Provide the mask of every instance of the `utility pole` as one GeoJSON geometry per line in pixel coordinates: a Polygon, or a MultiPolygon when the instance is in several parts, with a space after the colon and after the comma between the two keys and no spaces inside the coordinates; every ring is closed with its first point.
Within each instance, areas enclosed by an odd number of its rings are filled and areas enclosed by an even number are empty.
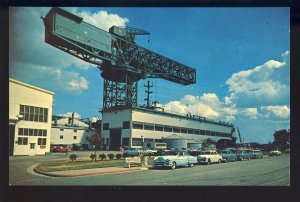
{"type": "Polygon", "coordinates": [[[153,87],[153,82],[151,85],[150,82],[148,79],[147,83],[148,84],[143,86],[147,88],[145,91],[146,95],[147,93],[147,98],[143,99],[147,102],[146,107],[146,108],[150,108],[150,94],[154,93],[151,91],[150,90],[151,87],[153,87]]]}

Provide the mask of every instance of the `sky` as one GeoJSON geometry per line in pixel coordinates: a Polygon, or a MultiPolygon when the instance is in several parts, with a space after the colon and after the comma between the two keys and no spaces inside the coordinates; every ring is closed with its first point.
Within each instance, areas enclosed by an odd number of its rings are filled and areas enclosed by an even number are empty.
{"type": "MultiPolygon", "coordinates": [[[[80,8],[63,8],[81,17],[87,22],[107,31],[112,25],[133,27],[149,31],[151,36],[137,36],[136,43],[141,46],[188,66],[196,69],[196,84],[185,86],[161,79],[149,79],[139,81],[138,104],[145,104],[144,84],[149,80],[154,83],[151,96],[152,101],[157,100],[168,111],[186,114],[190,113],[213,119],[231,122],[238,127],[245,142],[267,143],[274,141],[273,134],[277,130],[290,128],[290,12],[289,8],[280,7],[276,8],[178,8],[109,8],[105,7],[91,8],[84,7],[80,8]]],[[[46,15],[51,8],[35,7],[10,7],[9,41],[10,61],[9,71],[10,77],[45,89],[54,92],[54,102],[53,115],[69,115],[76,111],[76,117],[86,118],[101,117],[99,111],[102,107],[103,101],[103,79],[100,75],[100,71],[95,65],[87,63],[49,45],[44,42],[44,26],[40,17],[46,15]]]]}

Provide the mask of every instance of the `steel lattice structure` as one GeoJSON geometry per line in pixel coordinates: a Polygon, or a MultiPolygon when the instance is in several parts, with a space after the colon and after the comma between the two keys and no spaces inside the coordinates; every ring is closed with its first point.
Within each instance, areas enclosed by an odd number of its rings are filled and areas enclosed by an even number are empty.
{"type": "Polygon", "coordinates": [[[150,33],[139,29],[112,26],[108,32],[87,23],[80,17],[59,8],[52,8],[43,20],[45,27],[45,42],[55,47],[87,62],[97,65],[101,71],[101,75],[104,79],[103,108],[104,111],[119,106],[137,106],[137,86],[139,79],[154,78],[160,78],[184,85],[192,84],[196,82],[196,70],[173,60],[137,45],[134,40],[136,35],[146,35],[150,33]]]}

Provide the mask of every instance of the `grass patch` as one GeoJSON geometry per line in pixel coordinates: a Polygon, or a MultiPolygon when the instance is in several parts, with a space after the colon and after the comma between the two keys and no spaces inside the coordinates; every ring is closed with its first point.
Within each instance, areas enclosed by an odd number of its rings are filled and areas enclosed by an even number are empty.
{"type": "MultiPolygon", "coordinates": [[[[43,163],[38,166],[37,169],[44,172],[62,171],[71,170],[89,169],[96,168],[115,167],[124,167],[124,163],[125,161],[124,159],[116,160],[117,159],[111,160],[102,160],[92,161],[89,159],[79,159],[73,162],[70,160],[66,160],[47,162],[43,163]]],[[[148,164],[152,164],[154,157],[150,157],[149,159],[148,157],[148,164]]]]}

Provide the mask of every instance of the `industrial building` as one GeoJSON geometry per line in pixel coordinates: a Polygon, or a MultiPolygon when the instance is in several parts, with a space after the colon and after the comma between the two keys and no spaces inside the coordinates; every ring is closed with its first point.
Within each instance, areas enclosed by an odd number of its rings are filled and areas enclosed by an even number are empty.
{"type": "Polygon", "coordinates": [[[54,93],[16,80],[9,78],[9,155],[44,155],[45,153],[50,151],[50,141],[51,121],[53,102],[53,97],[54,93]]]}
{"type": "Polygon", "coordinates": [[[234,127],[232,124],[228,123],[210,120],[203,117],[188,114],[184,115],[175,114],[157,110],[138,107],[121,107],[118,109],[107,110],[102,112],[102,136],[105,140],[106,149],[117,150],[120,146],[141,147],[148,142],[166,142],[168,147],[177,148],[185,147],[196,148],[201,148],[201,142],[209,138],[210,139],[215,142],[227,140],[230,141],[235,138],[234,127]]]}
{"type": "Polygon", "coordinates": [[[59,145],[64,146],[70,146],[74,145],[74,144],[83,148],[84,149],[91,149],[92,147],[88,141],[89,137],[95,134],[97,130],[91,127],[91,122],[90,124],[86,123],[81,120],[74,118],[74,113],[72,113],[72,117],[54,116],[52,117],[51,136],[51,140],[50,142],[51,146],[55,146],[59,145]]]}

